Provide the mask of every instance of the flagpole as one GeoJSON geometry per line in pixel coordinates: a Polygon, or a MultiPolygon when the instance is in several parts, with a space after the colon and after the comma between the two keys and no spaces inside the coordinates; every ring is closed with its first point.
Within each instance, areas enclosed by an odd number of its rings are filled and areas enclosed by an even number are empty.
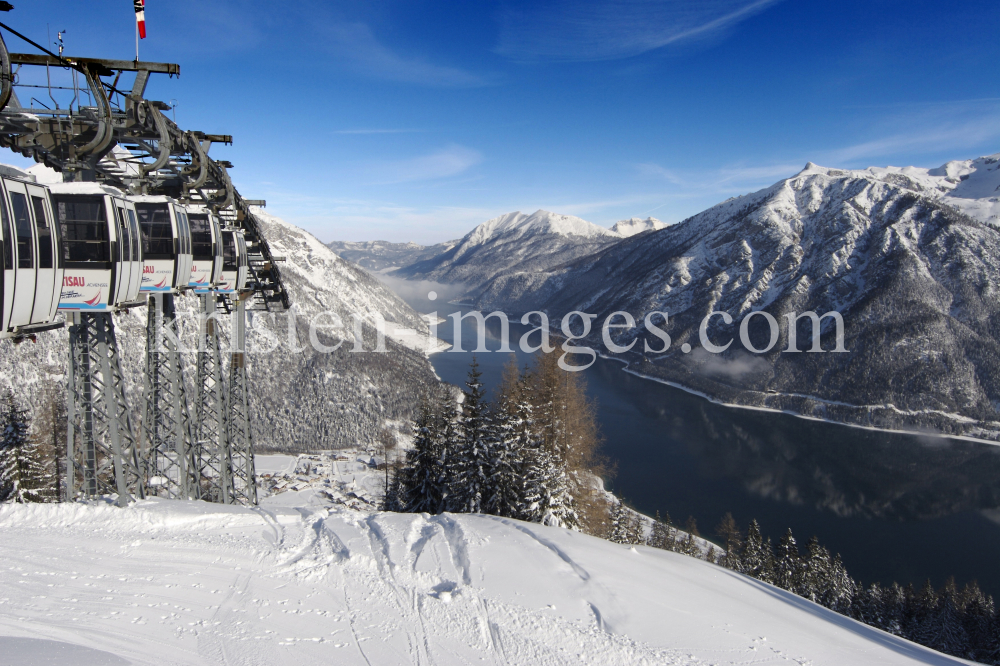
{"type": "Polygon", "coordinates": [[[136,22],[135,29],[136,56],[135,60],[138,64],[139,60],[139,33],[138,22],[136,22]]]}

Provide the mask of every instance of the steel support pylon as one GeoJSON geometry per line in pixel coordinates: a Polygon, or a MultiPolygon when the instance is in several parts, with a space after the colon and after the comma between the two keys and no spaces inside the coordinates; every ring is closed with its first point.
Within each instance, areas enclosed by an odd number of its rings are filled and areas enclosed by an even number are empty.
{"type": "Polygon", "coordinates": [[[249,407],[249,391],[246,368],[246,357],[245,340],[246,318],[245,297],[238,297],[232,316],[232,326],[229,381],[229,395],[227,415],[230,448],[231,452],[234,502],[246,505],[257,505],[257,482],[255,473],[253,440],[249,407]]]}
{"type": "Polygon", "coordinates": [[[197,499],[200,495],[200,455],[192,433],[192,425],[187,402],[173,293],[152,294],[149,298],[147,332],[145,379],[145,409],[143,422],[148,472],[147,493],[153,496],[180,499],[197,499]]]}
{"type": "Polygon", "coordinates": [[[102,496],[115,495],[120,506],[145,497],[144,476],[137,444],[124,394],[124,383],[115,331],[111,313],[71,313],[69,330],[70,356],[68,383],[68,418],[66,484],[67,500],[81,497],[91,499],[102,496]]]}
{"type": "Polygon", "coordinates": [[[197,400],[195,410],[195,436],[200,455],[201,498],[207,501],[229,504],[234,503],[232,465],[227,424],[227,392],[223,377],[223,369],[219,336],[221,323],[216,313],[214,292],[199,295],[202,301],[197,372],[197,400]]]}

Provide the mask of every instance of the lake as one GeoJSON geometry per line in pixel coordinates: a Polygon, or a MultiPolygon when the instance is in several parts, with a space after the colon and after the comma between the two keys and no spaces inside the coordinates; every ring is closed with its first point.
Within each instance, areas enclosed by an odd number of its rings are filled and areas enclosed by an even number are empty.
{"type": "MultiPolygon", "coordinates": [[[[921,584],[928,577],[937,588],[952,574],[960,585],[975,578],[986,592],[1000,597],[1000,572],[996,566],[1000,552],[1000,446],[934,436],[889,433],[803,419],[791,415],[722,406],[682,390],[623,372],[621,362],[601,358],[584,373],[590,396],[596,399],[604,442],[602,452],[617,469],[606,485],[642,513],[668,512],[677,525],[693,515],[702,533],[711,538],[723,514],[730,511],[743,528],[754,517],[774,543],[791,527],[802,550],[813,534],[834,553],[840,553],[851,575],[866,584],[875,581],[921,584]]],[[[463,387],[473,353],[442,352],[431,356],[432,365],[443,380],[463,387]]],[[[426,290],[398,289],[417,311],[445,316],[461,308],[426,298],[426,290]]],[[[487,387],[496,387],[511,354],[476,354],[487,387]]],[[[462,328],[465,349],[475,348],[475,324],[467,319],[462,328]]],[[[438,326],[438,338],[452,342],[452,322],[438,326]]],[[[512,348],[527,327],[511,324],[512,348]]],[[[498,327],[490,326],[490,349],[498,349],[498,327]]],[[[530,356],[517,351],[519,365],[530,362],[530,356]]]]}

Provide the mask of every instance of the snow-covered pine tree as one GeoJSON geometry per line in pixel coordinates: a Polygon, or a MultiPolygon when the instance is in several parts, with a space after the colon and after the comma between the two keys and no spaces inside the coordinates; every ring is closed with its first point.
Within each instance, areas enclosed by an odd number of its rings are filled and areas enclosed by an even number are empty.
{"type": "Polygon", "coordinates": [[[444,447],[447,424],[443,422],[446,417],[433,411],[429,402],[425,400],[421,406],[414,424],[414,439],[412,448],[407,452],[406,462],[397,473],[399,487],[396,491],[401,510],[408,512],[423,512],[436,514],[445,510],[444,462],[446,454],[444,447]]]}
{"type": "Polygon", "coordinates": [[[912,592],[908,595],[910,599],[910,606],[907,621],[905,638],[923,645],[929,645],[935,637],[935,617],[939,598],[929,578],[919,592],[912,592]]]}
{"type": "Polygon", "coordinates": [[[523,410],[527,399],[522,395],[524,387],[514,357],[505,368],[495,407],[492,411],[492,435],[493,445],[490,452],[488,486],[489,492],[482,510],[486,513],[507,517],[517,517],[522,512],[522,479],[521,470],[525,448],[529,440],[527,431],[528,415],[523,410]]]}
{"type": "Polygon", "coordinates": [[[716,534],[722,539],[726,554],[724,558],[724,566],[735,571],[742,571],[741,557],[741,553],[743,549],[743,539],[742,534],[731,513],[727,512],[720,523],[716,528],[716,534]]]}
{"type": "Polygon", "coordinates": [[[491,466],[494,442],[494,430],[477,360],[473,357],[468,375],[461,414],[462,431],[448,460],[449,485],[448,510],[460,513],[482,513],[485,505],[493,493],[489,485],[492,475],[491,466]]]}
{"type": "Polygon", "coordinates": [[[871,626],[885,630],[885,623],[883,611],[883,599],[886,591],[876,582],[871,584],[868,588],[860,587],[854,597],[848,615],[858,621],[871,626]]]}
{"type": "Polygon", "coordinates": [[[614,543],[625,544],[629,544],[629,513],[623,502],[619,501],[612,510],[610,516],[611,530],[608,539],[614,543]]]}
{"type": "Polygon", "coordinates": [[[857,585],[847,572],[838,553],[830,564],[829,585],[821,602],[825,606],[841,614],[847,614],[857,589],[857,585]]]}
{"type": "Polygon", "coordinates": [[[927,626],[929,640],[925,645],[944,653],[965,658],[971,656],[971,647],[968,635],[963,625],[961,602],[953,577],[950,577],[941,591],[937,608],[929,617],[931,621],[927,626]]]}
{"type": "Polygon", "coordinates": [[[831,578],[831,561],[829,551],[819,544],[818,538],[813,536],[807,544],[807,552],[803,577],[801,583],[801,590],[796,590],[797,594],[818,603],[827,596],[832,585],[831,578]]]}
{"type": "Polygon", "coordinates": [[[962,600],[961,604],[965,611],[963,625],[969,638],[972,655],[972,659],[984,663],[994,663],[1000,654],[1000,645],[996,642],[999,637],[992,631],[995,614],[995,609],[993,599],[982,592],[975,580],[966,585],[962,592],[962,600]]]}
{"type": "Polygon", "coordinates": [[[6,502],[29,503],[46,501],[48,495],[46,470],[39,460],[39,453],[35,444],[31,442],[29,435],[30,425],[30,418],[27,410],[20,407],[13,393],[8,389],[3,396],[3,414],[0,423],[2,430],[2,440],[0,440],[0,493],[6,502]]]}
{"type": "Polygon", "coordinates": [[[796,541],[789,527],[784,535],[779,541],[775,556],[775,565],[774,584],[786,590],[794,591],[797,580],[800,576],[802,565],[796,541]]]}
{"type": "Polygon", "coordinates": [[[906,591],[896,582],[883,590],[881,610],[884,626],[884,630],[898,636],[903,636],[904,615],[906,604],[906,591]]]}
{"type": "Polygon", "coordinates": [[[672,546],[674,541],[673,532],[669,524],[669,514],[664,520],[661,516],[658,510],[650,531],[650,535],[647,541],[647,545],[666,550],[672,550],[672,546]]]}
{"type": "Polygon", "coordinates": [[[521,488],[518,517],[526,521],[577,529],[579,522],[569,482],[565,459],[558,455],[557,436],[558,426],[553,424],[557,410],[554,404],[556,399],[555,382],[551,377],[543,383],[539,378],[539,366],[544,361],[538,360],[534,370],[524,373],[519,380],[523,385],[518,393],[520,401],[518,409],[524,420],[523,441],[521,447],[521,488]]]}
{"type": "Polygon", "coordinates": [[[741,557],[742,569],[743,573],[768,583],[773,582],[774,574],[774,557],[770,550],[770,543],[764,540],[760,531],[759,525],[756,520],[752,520],[748,529],[746,538],[743,545],[743,551],[741,557]]]}

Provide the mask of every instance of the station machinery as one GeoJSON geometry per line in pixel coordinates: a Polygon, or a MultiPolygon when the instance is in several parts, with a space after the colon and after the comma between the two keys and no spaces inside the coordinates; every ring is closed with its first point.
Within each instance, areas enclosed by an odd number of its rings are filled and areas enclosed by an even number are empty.
{"type": "Polygon", "coordinates": [[[41,53],[10,53],[0,36],[0,144],[59,172],[63,182],[45,183],[18,169],[0,167],[0,251],[4,260],[0,288],[0,337],[19,339],[69,325],[68,431],[65,487],[68,499],[116,496],[119,504],[152,496],[246,504],[257,504],[245,352],[246,309],[286,308],[291,304],[277,265],[251,207],[265,202],[243,199],[226,172],[233,165],[207,156],[212,143],[231,143],[231,137],[183,130],[163,113],[171,106],[144,98],[150,74],[180,75],[176,64],[66,57],[49,51],[0,22],[0,26],[41,53]],[[126,401],[114,316],[133,307],[147,308],[147,331],[142,410],[132,411],[126,401]],[[199,300],[196,396],[187,395],[174,296],[191,291],[199,300]],[[224,359],[220,342],[228,323],[230,343],[224,359]]]}

